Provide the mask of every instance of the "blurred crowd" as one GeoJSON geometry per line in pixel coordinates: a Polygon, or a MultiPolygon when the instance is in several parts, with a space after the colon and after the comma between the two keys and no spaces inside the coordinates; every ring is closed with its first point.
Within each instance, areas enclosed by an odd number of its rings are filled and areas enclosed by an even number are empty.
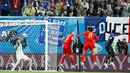
{"type": "Polygon", "coordinates": [[[0,16],[65,16],[69,17],[74,16],[103,16],[120,17],[126,17],[130,16],[130,0],[0,0],[0,16]]]}

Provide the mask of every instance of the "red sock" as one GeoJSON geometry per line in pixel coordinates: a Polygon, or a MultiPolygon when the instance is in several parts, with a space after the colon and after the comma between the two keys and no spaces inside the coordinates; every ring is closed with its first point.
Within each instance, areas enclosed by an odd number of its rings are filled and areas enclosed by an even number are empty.
{"type": "Polygon", "coordinates": [[[92,55],[93,57],[94,62],[98,62],[96,60],[96,55],[92,55]]]}
{"type": "Polygon", "coordinates": [[[85,59],[85,55],[83,54],[82,53],[81,62],[84,63],[85,59]]]}
{"type": "Polygon", "coordinates": [[[71,65],[74,65],[74,60],[72,56],[71,55],[70,60],[71,65]]]}
{"type": "Polygon", "coordinates": [[[61,60],[61,64],[63,64],[66,57],[67,56],[62,56],[61,60]]]}

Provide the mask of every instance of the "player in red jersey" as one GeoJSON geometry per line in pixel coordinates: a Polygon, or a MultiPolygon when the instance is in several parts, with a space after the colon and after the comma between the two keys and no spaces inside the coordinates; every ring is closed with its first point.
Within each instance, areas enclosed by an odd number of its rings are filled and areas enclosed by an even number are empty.
{"type": "Polygon", "coordinates": [[[88,26],[87,31],[84,32],[78,35],[79,36],[85,35],[85,39],[84,43],[83,52],[81,60],[81,65],[83,66],[85,61],[85,57],[86,49],[87,51],[89,47],[90,48],[94,62],[94,64],[98,66],[97,63],[96,58],[96,54],[94,50],[96,48],[94,44],[95,42],[99,41],[99,40],[98,36],[94,33],[93,34],[93,30],[92,26],[88,26]]]}
{"type": "Polygon", "coordinates": [[[63,54],[61,60],[60,68],[61,67],[63,67],[64,60],[66,59],[66,55],[69,55],[70,59],[71,67],[74,68],[75,68],[74,63],[72,52],[71,45],[73,41],[74,35],[74,31],[71,31],[70,34],[65,37],[62,38],[63,44],[62,45],[63,51],[62,49],[63,54]]]}

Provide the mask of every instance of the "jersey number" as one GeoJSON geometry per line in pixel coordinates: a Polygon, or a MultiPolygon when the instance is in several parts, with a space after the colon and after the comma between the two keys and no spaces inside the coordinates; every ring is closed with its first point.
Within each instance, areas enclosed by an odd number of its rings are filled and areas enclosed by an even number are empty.
{"type": "Polygon", "coordinates": [[[93,33],[89,33],[88,38],[92,38],[93,33]]]}

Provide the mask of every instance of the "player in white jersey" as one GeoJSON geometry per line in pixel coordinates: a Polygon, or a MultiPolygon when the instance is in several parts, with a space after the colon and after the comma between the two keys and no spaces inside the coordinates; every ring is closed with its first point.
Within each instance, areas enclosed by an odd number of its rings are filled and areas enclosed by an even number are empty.
{"type": "Polygon", "coordinates": [[[29,61],[29,70],[32,71],[32,61],[28,56],[23,53],[23,49],[25,48],[27,44],[26,43],[26,36],[24,36],[23,41],[21,36],[19,36],[16,40],[15,38],[15,42],[13,43],[15,43],[14,48],[16,51],[16,56],[17,62],[16,62],[11,70],[11,71],[15,71],[14,70],[20,62],[21,60],[25,60],[24,61],[26,60],[29,61]]]}

